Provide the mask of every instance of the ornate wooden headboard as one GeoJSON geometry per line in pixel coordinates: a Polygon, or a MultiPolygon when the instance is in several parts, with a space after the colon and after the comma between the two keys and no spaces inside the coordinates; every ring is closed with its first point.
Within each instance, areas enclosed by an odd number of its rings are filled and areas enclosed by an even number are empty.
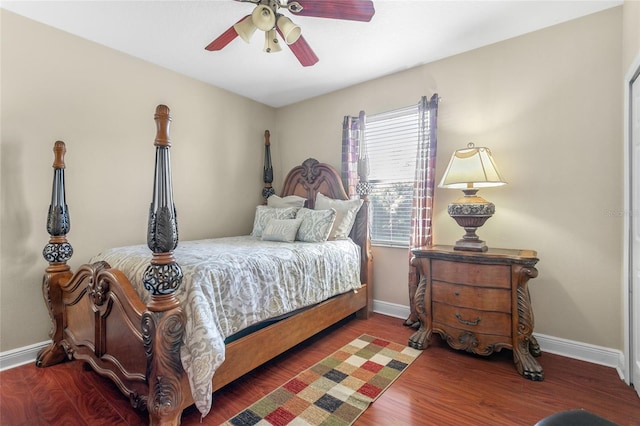
{"type": "Polygon", "coordinates": [[[326,196],[334,199],[347,200],[349,197],[345,191],[339,174],[331,165],[319,162],[315,159],[309,158],[302,163],[302,165],[294,167],[289,173],[285,179],[281,196],[297,195],[307,199],[307,208],[314,208],[317,193],[319,192],[326,196]]]}
{"type": "MultiPolygon", "coordinates": [[[[335,168],[328,164],[319,162],[315,159],[309,158],[300,165],[295,167],[289,172],[284,181],[281,196],[297,195],[306,198],[308,208],[314,208],[317,193],[321,193],[326,196],[335,199],[346,200],[350,199],[344,188],[340,175],[335,168]]],[[[350,234],[350,238],[361,247],[361,282],[371,285],[373,274],[372,266],[373,258],[371,253],[370,234],[369,202],[365,195],[363,199],[363,204],[357,215],[354,226],[350,234]]],[[[369,295],[372,299],[372,290],[369,295]]]]}

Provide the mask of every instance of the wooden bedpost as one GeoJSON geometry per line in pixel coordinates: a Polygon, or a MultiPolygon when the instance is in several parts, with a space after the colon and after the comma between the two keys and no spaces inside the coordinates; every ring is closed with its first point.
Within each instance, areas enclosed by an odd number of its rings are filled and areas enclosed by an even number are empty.
{"type": "Polygon", "coordinates": [[[273,178],[273,170],[271,158],[270,147],[270,134],[269,130],[265,130],[264,137],[265,135],[265,147],[263,173],[263,180],[265,185],[262,191],[262,195],[265,200],[266,201],[270,196],[275,194],[275,190],[272,186],[273,178]]]}
{"type": "Polygon", "coordinates": [[[65,188],[64,171],[65,167],[64,158],[66,151],[65,142],[57,141],[54,145],[54,160],[53,164],[54,172],[51,203],[48,211],[47,230],[50,236],[49,242],[43,250],[43,256],[49,265],[45,271],[42,288],[45,302],[52,320],[51,344],[39,351],[36,360],[37,367],[45,367],[59,363],[66,360],[66,352],[61,344],[63,337],[64,326],[61,284],[69,281],[72,273],[67,263],[73,253],[73,248],[68,242],[66,236],[70,229],[70,219],[65,197],[65,188]]]}
{"type": "Polygon", "coordinates": [[[155,141],[156,155],[153,197],[149,213],[147,242],[152,254],[151,262],[144,273],[143,282],[145,287],[151,294],[151,301],[142,317],[142,330],[147,362],[147,382],[150,389],[147,404],[151,425],[178,425],[186,396],[181,392],[184,373],[180,357],[180,347],[183,341],[185,322],[185,315],[175,294],[182,281],[182,270],[173,257],[173,250],[178,246],[178,232],[175,206],[173,200],[170,158],[170,149],[169,128],[171,120],[169,108],[160,104],[156,109],[155,117],[157,132],[155,141]]]}

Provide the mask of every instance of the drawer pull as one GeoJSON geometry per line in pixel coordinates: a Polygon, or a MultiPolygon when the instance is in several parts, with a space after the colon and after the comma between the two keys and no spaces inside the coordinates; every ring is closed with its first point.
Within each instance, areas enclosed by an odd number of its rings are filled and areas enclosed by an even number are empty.
{"type": "Polygon", "coordinates": [[[480,322],[481,318],[479,317],[474,321],[470,321],[462,319],[462,316],[458,313],[455,314],[455,315],[459,322],[466,325],[475,326],[480,322]]]}
{"type": "Polygon", "coordinates": [[[459,291],[455,291],[454,294],[455,296],[459,296],[460,294],[460,292],[459,291]]]}

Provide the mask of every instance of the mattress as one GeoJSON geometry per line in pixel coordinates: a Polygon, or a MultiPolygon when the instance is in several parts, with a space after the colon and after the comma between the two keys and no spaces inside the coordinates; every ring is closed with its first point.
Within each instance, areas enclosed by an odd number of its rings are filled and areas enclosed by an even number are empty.
{"type": "MultiPolygon", "coordinates": [[[[349,239],[314,243],[295,242],[289,243],[264,241],[254,236],[241,236],[180,242],[173,255],[183,271],[183,281],[176,293],[186,314],[185,337],[181,352],[182,365],[188,376],[195,404],[204,417],[209,411],[212,397],[212,377],[225,359],[225,338],[257,324],[318,303],[333,296],[360,288],[360,258],[359,247],[349,239]]],[[[106,261],[113,268],[121,270],[129,279],[143,301],[147,303],[152,299],[142,283],[142,276],[151,259],[151,252],[145,244],[105,250],[92,258],[91,262],[106,261]]]]}

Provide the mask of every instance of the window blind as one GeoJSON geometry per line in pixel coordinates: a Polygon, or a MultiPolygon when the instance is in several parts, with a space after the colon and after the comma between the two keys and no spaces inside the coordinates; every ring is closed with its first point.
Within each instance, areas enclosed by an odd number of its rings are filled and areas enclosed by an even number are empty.
{"type": "Polygon", "coordinates": [[[365,138],[370,167],[369,181],[371,185],[370,200],[372,212],[372,244],[409,246],[409,239],[416,157],[418,145],[419,116],[417,105],[373,115],[367,116],[365,138]]]}

